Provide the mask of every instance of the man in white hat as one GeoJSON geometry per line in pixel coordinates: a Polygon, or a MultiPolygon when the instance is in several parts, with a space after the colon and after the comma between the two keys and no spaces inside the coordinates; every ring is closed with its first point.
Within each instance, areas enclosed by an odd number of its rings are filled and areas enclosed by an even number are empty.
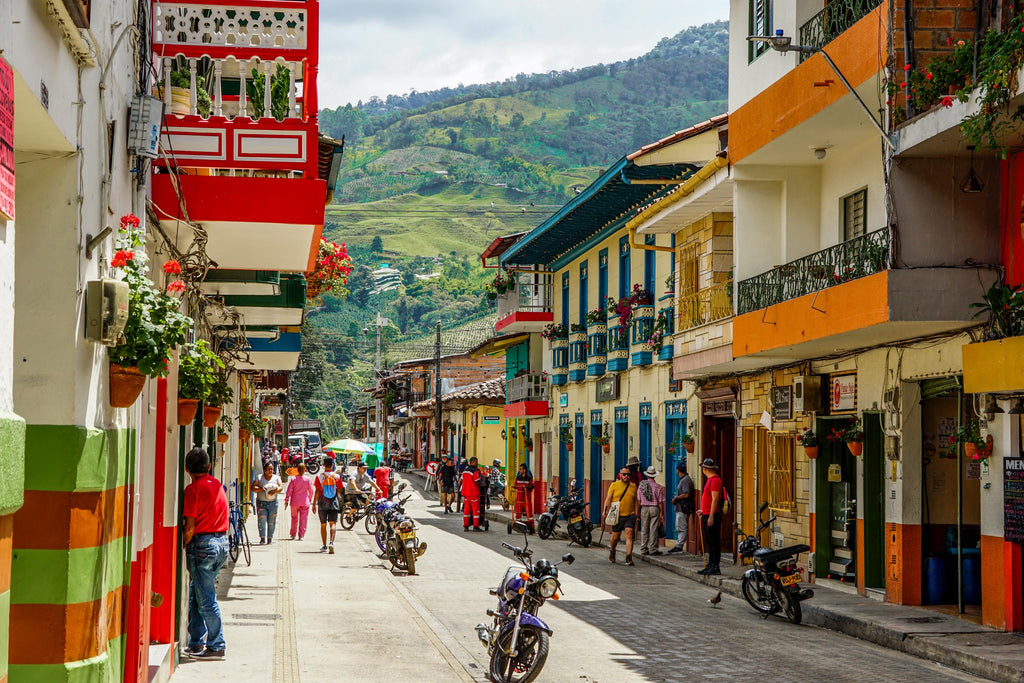
{"type": "Polygon", "coordinates": [[[661,555],[659,548],[659,526],[664,524],[665,506],[665,488],[656,481],[657,469],[652,465],[644,471],[644,480],[639,484],[638,496],[640,509],[641,555],[661,555]]]}

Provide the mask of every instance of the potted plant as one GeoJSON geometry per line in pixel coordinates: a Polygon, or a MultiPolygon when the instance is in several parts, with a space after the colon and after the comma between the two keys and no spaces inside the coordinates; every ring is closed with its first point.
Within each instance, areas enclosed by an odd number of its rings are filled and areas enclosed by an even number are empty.
{"type": "Polygon", "coordinates": [[[572,450],[573,446],[573,442],[572,429],[570,425],[563,424],[559,426],[559,440],[566,444],[567,450],[572,450]]]}
{"type": "Polygon", "coordinates": [[[229,416],[225,415],[221,417],[217,426],[217,436],[216,438],[219,443],[225,443],[229,440],[230,432],[232,428],[232,420],[229,416]]]}
{"type": "Polygon", "coordinates": [[[597,325],[606,324],[607,320],[607,312],[602,306],[591,311],[586,314],[586,323],[589,325],[597,325]]]}
{"type": "Polygon", "coordinates": [[[687,433],[682,435],[680,439],[683,447],[684,447],[688,454],[692,454],[695,449],[695,439],[693,434],[696,430],[696,422],[691,422],[687,433]]]}
{"type": "Polygon", "coordinates": [[[674,293],[675,286],[676,274],[673,272],[668,275],[665,280],[666,294],[670,294],[674,293]]]}
{"type": "Polygon", "coordinates": [[[587,331],[586,325],[582,323],[570,323],[569,334],[576,334],[581,333],[585,335],[587,331]]]}
{"type": "MultiPolygon", "coordinates": [[[[174,67],[170,73],[171,91],[171,113],[177,115],[190,115],[190,104],[191,74],[186,61],[183,59],[175,60],[174,67]]],[[[212,100],[205,86],[208,79],[208,70],[206,60],[200,60],[196,79],[196,111],[202,117],[207,118],[212,114],[212,100]]],[[[163,82],[162,78],[154,94],[160,99],[163,99],[163,82]]]]}
{"type": "Polygon", "coordinates": [[[523,444],[525,448],[528,452],[532,452],[534,444],[532,437],[526,435],[523,439],[523,444]]]}
{"type": "MultiPolygon", "coordinates": [[[[123,278],[129,288],[128,318],[118,344],[108,349],[110,384],[110,404],[114,407],[129,407],[135,402],[145,383],[147,377],[165,377],[168,372],[168,361],[174,349],[185,341],[192,324],[191,318],[179,312],[180,301],[169,293],[183,291],[184,285],[181,280],[172,281],[164,292],[157,290],[148,278],[148,257],[140,250],[144,242],[139,219],[130,213],[121,218],[119,234],[115,242],[116,250],[110,265],[123,273],[123,278]]],[[[169,270],[165,263],[165,271],[172,273],[174,269],[169,270]]]]}
{"type": "Polygon", "coordinates": [[[312,301],[318,301],[326,292],[331,292],[340,297],[344,298],[348,293],[347,286],[348,277],[352,268],[352,260],[347,253],[346,244],[337,244],[321,238],[316,263],[314,269],[306,274],[307,285],[306,298],[312,301]]]}
{"type": "MultiPolygon", "coordinates": [[[[289,103],[290,73],[288,67],[277,62],[275,72],[271,77],[271,116],[280,122],[289,116],[289,103]]],[[[252,106],[253,113],[258,114],[250,118],[257,119],[262,117],[264,110],[264,102],[266,86],[266,75],[255,68],[251,72],[251,79],[246,82],[247,95],[252,106]]]]}
{"type": "Polygon", "coordinates": [[[644,288],[640,284],[635,284],[632,289],[629,299],[632,306],[648,306],[654,303],[653,293],[644,288]]]}
{"type": "Polygon", "coordinates": [[[805,453],[809,459],[816,459],[818,455],[818,451],[819,447],[817,434],[810,428],[805,428],[804,431],[796,436],[796,441],[804,447],[805,453]]]}
{"type": "Polygon", "coordinates": [[[203,413],[204,427],[211,428],[215,426],[223,410],[223,406],[230,404],[233,400],[235,394],[228,381],[227,369],[223,368],[217,371],[217,379],[206,398],[203,413]]]}
{"type": "Polygon", "coordinates": [[[610,438],[608,434],[608,427],[606,422],[603,428],[603,432],[595,436],[594,434],[589,435],[590,440],[600,446],[601,446],[603,453],[609,453],[610,449],[610,438]]]}
{"type": "Polygon", "coordinates": [[[970,419],[960,425],[960,426],[950,437],[950,442],[954,444],[959,443],[963,445],[964,455],[974,461],[978,461],[986,458],[990,454],[988,438],[982,437],[980,431],[980,424],[978,420],[974,419],[970,419]]]}
{"type": "Polygon", "coordinates": [[[541,333],[542,338],[552,341],[558,339],[567,339],[569,333],[567,329],[564,325],[553,323],[546,326],[541,333]]]}
{"type": "Polygon", "coordinates": [[[224,366],[222,361],[210,348],[206,341],[201,339],[181,347],[179,358],[178,389],[178,425],[187,425],[194,419],[200,402],[205,402],[218,381],[220,372],[224,366]]]}
{"type": "Polygon", "coordinates": [[[838,427],[833,427],[828,437],[829,441],[844,441],[853,456],[860,456],[862,452],[864,437],[864,433],[862,429],[860,418],[851,418],[845,425],[838,427]]]}
{"type": "Polygon", "coordinates": [[[243,441],[248,439],[251,434],[260,434],[266,425],[258,410],[254,410],[250,399],[242,399],[240,404],[238,420],[239,422],[239,436],[243,441]]]}

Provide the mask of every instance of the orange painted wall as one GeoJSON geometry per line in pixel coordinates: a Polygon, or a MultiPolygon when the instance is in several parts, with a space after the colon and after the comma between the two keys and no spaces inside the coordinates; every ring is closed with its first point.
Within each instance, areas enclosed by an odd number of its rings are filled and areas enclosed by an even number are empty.
{"type": "Polygon", "coordinates": [[[863,518],[856,518],[856,546],[855,550],[856,554],[856,586],[859,594],[865,594],[865,546],[863,541],[864,537],[864,522],[863,518]]]}
{"type": "Polygon", "coordinates": [[[736,357],[806,342],[887,322],[888,318],[888,273],[884,271],[820,291],[817,295],[811,294],[779,303],[764,310],[754,311],[733,318],[733,352],[736,357]]]}
{"type": "Polygon", "coordinates": [[[982,559],[981,570],[982,619],[984,625],[1003,630],[1006,625],[1006,595],[1004,583],[1010,576],[1004,576],[1005,567],[1004,558],[1004,541],[1002,537],[997,537],[982,535],[980,546],[982,559]]]}
{"type": "Polygon", "coordinates": [[[908,605],[920,605],[922,601],[921,534],[921,525],[904,525],[893,523],[886,523],[886,598],[889,602],[908,605]]]}
{"type": "MultiPolygon", "coordinates": [[[[774,139],[814,116],[849,93],[821,55],[814,55],[761,92],[730,115],[730,129],[729,150],[731,163],[736,163],[774,139]],[[815,87],[814,82],[834,81],[829,87],[815,87]]],[[[827,45],[827,51],[852,85],[856,87],[877,74],[881,70],[879,51],[885,49],[888,18],[888,2],[885,2],[827,45]]]]}

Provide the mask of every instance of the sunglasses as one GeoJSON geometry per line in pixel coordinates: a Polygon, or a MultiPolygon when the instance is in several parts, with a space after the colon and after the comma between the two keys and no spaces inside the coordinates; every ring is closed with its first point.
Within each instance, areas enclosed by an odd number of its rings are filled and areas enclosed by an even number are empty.
{"type": "Polygon", "coordinates": [[[619,475],[622,476],[629,476],[629,472],[620,472],[619,475]]]}

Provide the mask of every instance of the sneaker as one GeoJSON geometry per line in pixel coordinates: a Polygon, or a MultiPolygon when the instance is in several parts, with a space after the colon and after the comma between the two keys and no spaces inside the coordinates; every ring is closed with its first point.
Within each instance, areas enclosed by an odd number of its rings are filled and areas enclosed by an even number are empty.
{"type": "Polygon", "coordinates": [[[218,650],[204,649],[202,652],[193,656],[195,659],[216,660],[225,660],[225,650],[223,649],[218,650]]]}
{"type": "Polygon", "coordinates": [[[263,545],[266,544],[266,539],[264,538],[260,538],[259,543],[259,545],[263,545]]]}
{"type": "Polygon", "coordinates": [[[205,650],[205,645],[200,645],[196,646],[188,646],[184,648],[183,653],[186,656],[191,657],[195,657],[200,654],[205,650]]]}
{"type": "Polygon", "coordinates": [[[333,543],[331,543],[328,549],[328,553],[331,554],[335,554],[335,551],[333,543]]]}
{"type": "Polygon", "coordinates": [[[471,528],[472,527],[466,526],[464,526],[464,532],[469,532],[471,528]]]}
{"type": "Polygon", "coordinates": [[[718,566],[716,566],[709,568],[709,569],[706,573],[706,575],[721,575],[721,572],[718,566]]]}
{"type": "Polygon", "coordinates": [[[676,546],[666,551],[666,554],[677,554],[682,552],[682,549],[678,546],[676,546]]]}
{"type": "Polygon", "coordinates": [[[663,551],[657,550],[654,551],[649,554],[654,555],[660,555],[664,554],[661,552],[663,551]]]}
{"type": "Polygon", "coordinates": [[[711,569],[710,566],[707,566],[696,572],[696,573],[700,575],[707,575],[711,569]]]}
{"type": "Polygon", "coordinates": [[[292,535],[291,535],[289,540],[293,541],[296,540],[296,536],[292,535]]]}
{"type": "Polygon", "coordinates": [[[273,539],[268,539],[266,544],[269,545],[273,543],[273,539]]]}
{"type": "Polygon", "coordinates": [[[322,553],[326,553],[328,550],[327,546],[325,545],[323,546],[321,546],[320,551],[322,553]]]}
{"type": "Polygon", "coordinates": [[[649,554],[649,553],[646,549],[642,549],[640,554],[642,555],[640,556],[645,556],[649,554]]]}
{"type": "Polygon", "coordinates": [[[628,566],[634,566],[634,563],[631,554],[627,554],[625,560],[625,564],[628,566]]]}

